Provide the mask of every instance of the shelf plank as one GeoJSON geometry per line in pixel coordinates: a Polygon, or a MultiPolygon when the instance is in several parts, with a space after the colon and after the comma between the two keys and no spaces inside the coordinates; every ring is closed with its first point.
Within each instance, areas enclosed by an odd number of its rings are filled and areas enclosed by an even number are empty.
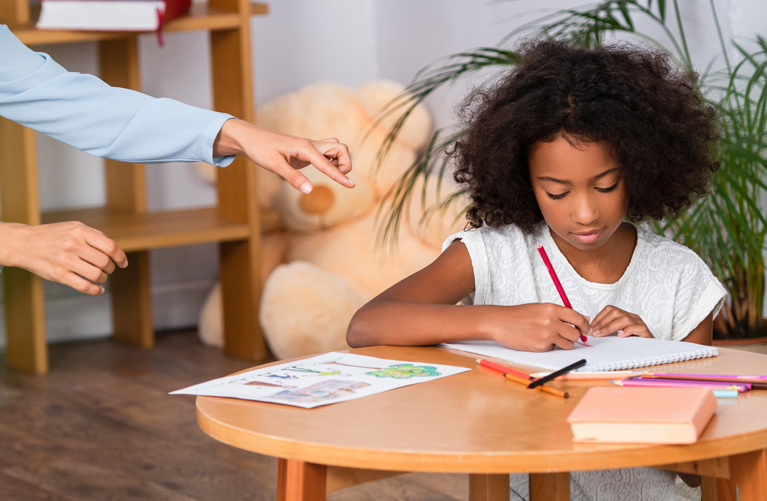
{"type": "Polygon", "coordinates": [[[111,210],[103,208],[80,209],[43,213],[43,223],[78,221],[88,226],[99,229],[112,239],[126,252],[210,242],[248,240],[250,231],[248,225],[223,218],[217,215],[215,207],[207,208],[146,213],[140,214],[111,210]]]}
{"type": "MultiPolygon", "coordinates": [[[[19,23],[9,22],[8,25],[12,32],[26,45],[52,44],[115,39],[134,36],[137,32],[98,32],[51,30],[36,30],[35,25],[39,16],[39,8],[32,8],[30,21],[26,23],[19,23]]],[[[163,28],[163,32],[203,30],[209,30],[213,31],[235,29],[239,27],[239,13],[220,9],[210,8],[206,3],[193,3],[189,12],[167,23],[163,28]]],[[[258,3],[253,3],[250,7],[250,15],[262,15],[268,13],[268,4],[258,3]]]]}

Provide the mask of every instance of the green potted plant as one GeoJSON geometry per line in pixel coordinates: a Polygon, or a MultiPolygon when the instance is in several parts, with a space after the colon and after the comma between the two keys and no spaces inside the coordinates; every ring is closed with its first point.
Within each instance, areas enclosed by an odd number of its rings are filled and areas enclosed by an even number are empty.
{"type": "MultiPolygon", "coordinates": [[[[721,47],[722,69],[711,72],[712,62],[700,76],[698,83],[707,103],[719,111],[722,132],[716,147],[720,168],[713,178],[710,195],[697,200],[678,217],[655,224],[655,230],[694,250],[709,266],[729,292],[724,308],[715,320],[714,337],[719,340],[753,339],[767,336],[767,320],[763,317],[764,281],[764,251],[767,223],[760,201],[767,190],[763,175],[767,164],[767,43],[762,36],[745,44],[723,38],[714,2],[710,0],[709,5],[721,47]],[[737,61],[730,61],[728,49],[734,49],[738,56],[737,61]]],[[[563,10],[536,20],[510,33],[500,45],[520,35],[552,37],[588,47],[597,46],[618,33],[657,45],[668,51],[682,68],[692,72],[693,67],[677,0],[609,0],[583,9],[563,10]],[[669,40],[667,47],[636,28],[639,17],[651,20],[669,40]]],[[[420,71],[404,92],[382,110],[382,116],[399,115],[379,151],[379,160],[383,159],[414,107],[435,90],[479,70],[515,65],[518,57],[513,51],[495,47],[475,49],[447,57],[441,65],[427,67],[420,71]]],[[[408,213],[407,207],[418,195],[424,203],[429,177],[443,178],[450,166],[446,151],[463,134],[459,126],[449,126],[435,131],[429,144],[389,193],[389,204],[380,216],[379,237],[381,242],[394,243],[401,223],[408,213]]],[[[428,224],[431,217],[444,213],[451,204],[468,202],[464,192],[441,193],[441,183],[436,182],[437,203],[428,208],[419,224],[428,224]]]]}

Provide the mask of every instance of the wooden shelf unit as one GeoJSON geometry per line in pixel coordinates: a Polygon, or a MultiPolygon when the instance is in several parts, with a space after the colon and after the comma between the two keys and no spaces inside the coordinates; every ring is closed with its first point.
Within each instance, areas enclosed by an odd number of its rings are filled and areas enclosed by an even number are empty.
{"type": "MultiPolygon", "coordinates": [[[[29,13],[27,21],[7,20],[7,24],[14,34],[26,45],[56,44],[63,43],[126,38],[126,33],[120,32],[96,32],[78,31],[36,30],[35,25],[39,16],[40,7],[31,7],[29,13]]],[[[182,15],[163,26],[162,32],[205,30],[220,30],[235,29],[240,26],[240,16],[238,12],[229,9],[212,7],[203,3],[193,3],[188,13],[182,15]]],[[[255,3],[248,6],[250,15],[262,15],[268,13],[268,4],[255,3]]]]}
{"type": "MultiPolygon", "coordinates": [[[[107,206],[100,208],[61,211],[41,214],[39,205],[34,131],[0,117],[0,215],[2,221],[36,224],[76,220],[101,230],[125,250],[130,264],[125,270],[118,269],[110,278],[115,339],[146,348],[154,345],[152,325],[148,250],[158,248],[212,242],[219,242],[225,340],[225,352],[242,358],[260,360],[269,355],[257,320],[260,297],[260,238],[263,228],[277,226],[274,214],[261,214],[258,206],[255,165],[240,156],[228,167],[218,171],[218,207],[147,213],[144,166],[105,160],[107,206]]],[[[254,122],[254,109],[250,35],[250,16],[269,12],[266,4],[252,4],[247,0],[209,0],[208,4],[194,4],[190,12],[164,25],[164,32],[206,30],[210,32],[212,80],[214,109],[254,122]]],[[[28,0],[2,0],[0,18],[22,42],[30,46],[88,41],[98,41],[101,78],[111,85],[140,91],[137,33],[116,32],[40,31],[34,29],[38,12],[28,6],[28,0]]],[[[7,268],[2,272],[5,290],[8,366],[43,375],[48,371],[42,279],[23,270],[7,268]]]]}

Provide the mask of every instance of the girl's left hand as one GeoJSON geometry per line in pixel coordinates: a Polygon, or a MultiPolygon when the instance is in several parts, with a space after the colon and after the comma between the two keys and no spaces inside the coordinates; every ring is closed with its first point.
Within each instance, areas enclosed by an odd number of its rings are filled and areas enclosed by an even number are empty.
{"type": "Polygon", "coordinates": [[[588,335],[596,337],[603,337],[618,332],[618,337],[624,337],[635,336],[649,338],[654,338],[654,337],[644,322],[638,315],[630,313],[613,306],[606,306],[594,319],[590,325],[591,330],[588,335]]]}

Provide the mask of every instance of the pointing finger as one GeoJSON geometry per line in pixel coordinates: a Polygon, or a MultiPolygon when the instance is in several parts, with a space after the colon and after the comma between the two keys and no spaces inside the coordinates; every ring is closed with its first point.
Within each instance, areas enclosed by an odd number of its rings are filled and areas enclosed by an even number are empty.
{"type": "Polygon", "coordinates": [[[272,171],[282,177],[292,186],[297,190],[305,195],[310,193],[313,187],[308,178],[292,167],[282,158],[277,158],[272,166],[272,171]]]}
{"type": "Polygon", "coordinates": [[[340,184],[348,188],[353,188],[356,184],[341,172],[341,165],[344,161],[339,157],[339,167],[337,168],[331,164],[331,163],[325,156],[312,147],[309,151],[306,151],[308,157],[307,159],[316,168],[340,184]]]}

